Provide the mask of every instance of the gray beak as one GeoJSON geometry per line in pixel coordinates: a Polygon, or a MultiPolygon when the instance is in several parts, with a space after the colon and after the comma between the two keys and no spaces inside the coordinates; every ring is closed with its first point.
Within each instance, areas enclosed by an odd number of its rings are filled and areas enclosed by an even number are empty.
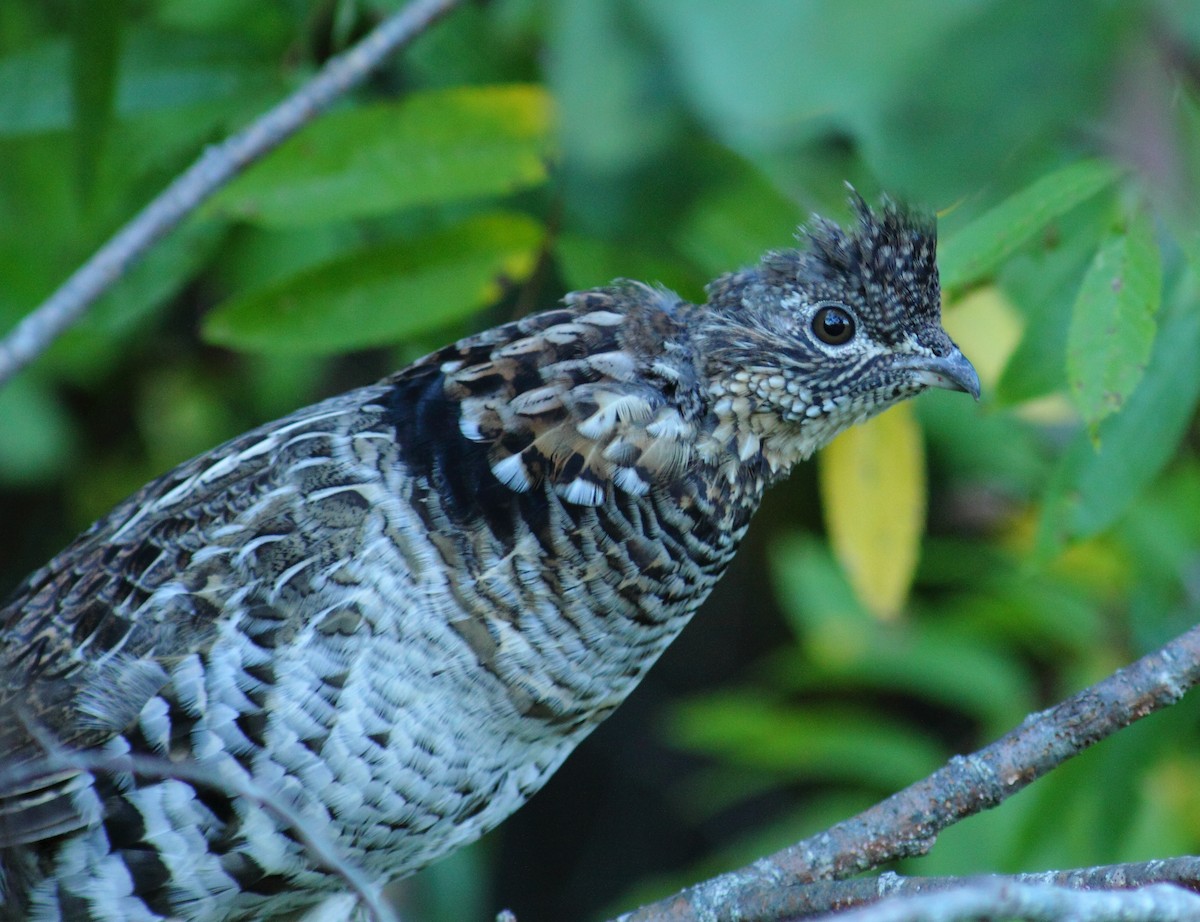
{"type": "Polygon", "coordinates": [[[981,392],[979,377],[973,366],[956,347],[951,353],[945,356],[912,357],[905,363],[913,372],[918,381],[928,386],[969,393],[974,399],[979,400],[981,392]]]}

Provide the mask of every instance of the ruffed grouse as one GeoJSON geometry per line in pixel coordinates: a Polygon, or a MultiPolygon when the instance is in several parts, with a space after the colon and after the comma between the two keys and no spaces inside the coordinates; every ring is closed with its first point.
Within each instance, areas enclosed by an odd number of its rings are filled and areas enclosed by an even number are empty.
{"type": "Polygon", "coordinates": [[[758,266],[719,278],[702,306],[633,281],[569,295],[563,306],[464,339],[375,384],[331,399],[255,430],[174,469],[123,503],[17,589],[0,613],[0,918],[37,920],[264,919],[304,910],[342,886],[277,815],[229,789],[251,785],[282,801],[374,881],[407,875],[490,830],[534,794],[578,743],[621,703],[693,614],[728,565],[766,488],[843,429],[931,386],[979,393],[976,373],[941,328],[934,224],[888,203],[876,213],[856,197],[857,224],[850,231],[816,218],[799,249],[767,254],[758,266]],[[146,771],[119,757],[143,755],[146,771]]]}

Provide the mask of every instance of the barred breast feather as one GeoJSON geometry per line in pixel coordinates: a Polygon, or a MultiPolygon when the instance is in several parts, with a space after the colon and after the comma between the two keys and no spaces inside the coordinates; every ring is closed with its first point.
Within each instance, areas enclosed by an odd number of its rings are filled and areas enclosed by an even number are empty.
{"type": "Polygon", "coordinates": [[[338,881],[311,864],[292,836],[260,808],[189,780],[119,777],[65,767],[46,757],[46,745],[185,761],[212,774],[266,787],[327,831],[346,854],[381,878],[406,873],[484,832],[531,795],[584,735],[617,705],[677,632],[723,570],[749,514],[730,489],[711,495],[694,469],[698,434],[711,423],[671,296],[631,286],[575,296],[566,307],[465,340],[376,385],[313,406],[187,463],[132,497],[20,588],[3,611],[4,751],[11,754],[0,782],[0,831],[6,890],[20,892],[51,859],[59,875],[34,884],[32,907],[78,897],[80,918],[137,918],[133,908],[188,918],[253,918],[302,906],[338,881]],[[89,892],[87,880],[110,878],[105,892],[89,892]]]}

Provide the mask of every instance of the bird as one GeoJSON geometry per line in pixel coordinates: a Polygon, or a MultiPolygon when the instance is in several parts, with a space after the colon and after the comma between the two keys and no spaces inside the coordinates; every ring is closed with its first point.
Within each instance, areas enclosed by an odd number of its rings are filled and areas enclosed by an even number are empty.
{"type": "Polygon", "coordinates": [[[241,920],[295,917],[345,889],[343,877],[313,850],[309,829],[373,883],[405,877],[491,830],[539,790],[581,740],[621,704],[692,616],[727,568],[767,488],[841,431],[931,387],[980,394],[977,372],[942,328],[935,219],[885,197],[874,207],[851,189],[851,218],[845,225],[816,216],[797,232],[798,243],[711,282],[704,304],[690,303],[665,288],[627,280],[567,295],[559,305],[460,340],[375,383],[326,400],[242,435],[173,469],[122,503],[16,588],[0,610],[0,920],[241,920]]]}

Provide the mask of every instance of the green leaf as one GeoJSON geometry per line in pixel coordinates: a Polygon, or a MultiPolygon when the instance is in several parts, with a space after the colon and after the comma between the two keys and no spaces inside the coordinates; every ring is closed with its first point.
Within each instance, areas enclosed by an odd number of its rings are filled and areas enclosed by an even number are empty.
{"type": "Polygon", "coordinates": [[[812,656],[799,657],[797,648],[792,648],[772,662],[771,676],[779,687],[817,695],[837,694],[847,690],[876,690],[884,695],[902,692],[981,720],[1000,732],[1035,705],[1030,691],[1034,684],[1019,656],[1002,644],[936,621],[914,621],[880,626],[865,636],[865,642],[849,651],[814,650],[812,656]]]}
{"type": "Polygon", "coordinates": [[[813,538],[789,535],[773,542],[770,549],[771,568],[776,594],[793,631],[807,646],[822,645],[827,649],[852,657],[869,643],[871,634],[878,624],[856,595],[843,570],[835,561],[827,545],[813,538]]]}
{"type": "Polygon", "coordinates": [[[267,4],[248,5],[240,0],[206,0],[202,4],[191,0],[158,0],[153,14],[157,21],[173,29],[201,34],[234,34],[266,44],[280,35],[290,34],[294,24],[285,5],[267,4]]]}
{"type": "Polygon", "coordinates": [[[532,271],[543,236],[542,227],[524,215],[495,212],[473,218],[453,228],[413,240],[361,249],[265,288],[245,294],[214,309],[205,320],[202,333],[208,341],[242,350],[294,354],[323,354],[390,344],[464,317],[500,296],[502,281],[520,281],[532,271]]]}
{"type": "MultiPolygon", "coordinates": [[[[781,608],[795,626],[801,643],[783,650],[771,660],[767,674],[777,688],[821,695],[835,695],[849,689],[876,689],[885,694],[901,691],[972,715],[998,728],[1018,718],[1030,706],[1027,677],[1020,659],[1006,650],[1007,634],[994,641],[973,635],[952,619],[927,621],[923,618],[885,623],[861,614],[846,582],[824,548],[814,541],[789,537],[771,546],[771,567],[781,608]]],[[[995,587],[988,586],[989,603],[1003,598],[995,587]]],[[[964,577],[964,582],[977,587],[981,578],[964,577]]],[[[994,562],[987,565],[988,573],[996,569],[994,562]]],[[[964,606],[957,595],[955,605],[964,606]]]]}
{"type": "Polygon", "coordinates": [[[948,291],[961,289],[990,275],[1011,255],[1057,218],[1115,182],[1120,174],[1118,169],[1104,161],[1093,160],[1080,162],[1043,177],[983,215],[945,241],[938,251],[942,287],[948,291]]]}
{"type": "Polygon", "coordinates": [[[300,228],[276,229],[247,225],[234,226],[214,267],[219,274],[218,283],[223,291],[243,292],[265,288],[359,250],[369,242],[379,243],[357,225],[343,223],[300,228]]]}
{"type": "MultiPolygon", "coordinates": [[[[1171,458],[1189,423],[1200,394],[1200,375],[1196,374],[1195,356],[1200,355],[1200,312],[1186,304],[1166,322],[1156,342],[1144,381],[1130,396],[1125,411],[1102,421],[1098,428],[1098,450],[1085,432],[1079,434],[1065,455],[1050,484],[1039,534],[1039,549],[1044,555],[1052,553],[1068,540],[1097,533],[1117,521],[1171,458]]],[[[1195,295],[1195,286],[1188,286],[1180,300],[1195,295]]]]}
{"type": "Polygon", "coordinates": [[[659,154],[678,128],[680,113],[669,92],[649,91],[661,78],[662,54],[647,55],[633,23],[637,17],[610,0],[579,0],[552,5],[553,14],[548,16],[546,39],[550,46],[548,76],[553,81],[554,97],[561,103],[561,135],[567,169],[600,176],[619,174],[659,154]]]}
{"type": "Polygon", "coordinates": [[[67,41],[60,39],[50,39],[32,48],[0,58],[0,137],[64,128],[70,123],[70,90],[67,78],[70,56],[67,41]]]}
{"type": "Polygon", "coordinates": [[[1120,410],[1142,377],[1153,346],[1162,286],[1162,262],[1148,214],[1135,215],[1124,234],[1112,237],[1101,245],[1084,277],[1072,315],[1067,348],[1067,364],[1071,395],[1085,422],[1093,427],[1106,416],[1120,410]]]}
{"type": "Polygon", "coordinates": [[[332,113],[281,147],[214,198],[211,208],[252,221],[281,227],[319,223],[376,215],[415,205],[459,201],[481,196],[503,194],[544,181],[550,152],[550,100],[543,88],[529,85],[458,88],[416,93],[396,103],[385,103],[332,113]]]}
{"type": "MultiPolygon", "coordinates": [[[[255,95],[278,80],[275,70],[244,53],[240,43],[225,37],[193,37],[159,29],[131,26],[123,32],[114,98],[110,103],[116,119],[126,121],[164,113],[177,114],[199,106],[218,104],[228,119],[231,107],[256,104],[255,95]]],[[[28,50],[0,57],[0,138],[67,129],[72,126],[73,101],[71,48],[65,40],[51,38],[28,50]]],[[[99,78],[96,68],[109,66],[96,61],[91,75],[99,78]]],[[[126,155],[141,155],[141,151],[126,151],[126,155]]]]}
{"type": "Polygon", "coordinates": [[[679,234],[679,248],[712,278],[740,267],[757,263],[765,251],[784,248],[792,244],[791,234],[804,216],[794,202],[790,201],[757,171],[745,166],[738,170],[735,180],[707,192],[696,204],[681,226],[679,234]]]}
{"type": "Polygon", "coordinates": [[[98,164],[104,152],[115,107],[117,75],[125,13],[125,0],[109,0],[101,4],[90,0],[75,0],[71,18],[72,33],[71,84],[78,174],[81,188],[89,198],[97,177],[98,164]]]}
{"type": "Polygon", "coordinates": [[[793,706],[771,700],[761,690],[748,689],[721,692],[692,700],[677,710],[669,730],[677,745],[716,756],[726,763],[768,771],[790,779],[823,779],[845,784],[857,782],[889,790],[899,788],[926,774],[943,761],[943,753],[925,734],[896,721],[854,709],[823,705],[793,706]]]}
{"type": "Polygon", "coordinates": [[[1100,195],[1055,222],[1056,241],[1054,247],[1028,247],[1008,259],[996,275],[997,282],[1013,305],[1025,315],[1024,334],[1005,368],[995,389],[990,394],[999,405],[1011,405],[1068,389],[1065,358],[1072,313],[1082,279],[1101,243],[1110,232],[1112,204],[1100,195]]]}
{"type": "MultiPolygon", "coordinates": [[[[970,5],[938,3],[934,0],[887,0],[853,12],[845,4],[765,0],[749,4],[707,0],[644,0],[636,5],[638,15],[653,26],[673,68],[673,90],[682,94],[715,134],[735,148],[785,146],[808,128],[809,133],[833,123],[840,128],[866,121],[885,100],[892,99],[916,65],[934,55],[941,40],[957,23],[970,18],[970,5]],[[887,54],[863,54],[870,47],[887,47],[887,54]],[[796,36],[820,36],[820,41],[807,41],[798,46],[796,36]]],[[[597,67],[591,44],[581,49],[582,64],[572,61],[572,66],[597,67]]],[[[927,94],[937,87],[923,86],[927,94]]]]}

